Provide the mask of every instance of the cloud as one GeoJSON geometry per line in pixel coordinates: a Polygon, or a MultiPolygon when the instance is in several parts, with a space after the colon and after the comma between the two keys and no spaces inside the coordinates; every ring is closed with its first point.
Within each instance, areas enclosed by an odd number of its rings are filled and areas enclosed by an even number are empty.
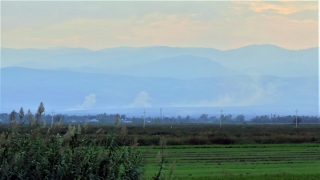
{"type": "Polygon", "coordinates": [[[294,13],[301,11],[308,10],[318,10],[318,6],[317,2],[313,1],[315,2],[309,1],[311,2],[302,2],[304,1],[296,2],[271,2],[264,2],[258,1],[260,2],[251,1],[249,2],[234,2],[237,4],[245,4],[249,5],[249,9],[255,12],[261,13],[262,12],[277,12],[275,13],[286,15],[294,13]]]}
{"type": "MultiPolygon", "coordinates": [[[[171,3],[145,3],[141,2],[135,5],[140,11],[127,5],[127,9],[122,10],[125,14],[111,13],[104,10],[103,6],[108,9],[109,5],[121,7],[119,3],[84,3],[91,4],[87,14],[92,14],[99,10],[102,14],[91,16],[80,15],[78,11],[70,14],[69,18],[62,18],[58,21],[51,21],[47,23],[41,23],[35,22],[26,14],[17,19],[8,9],[2,18],[4,22],[1,40],[3,47],[24,48],[41,48],[61,46],[76,47],[84,47],[95,50],[109,47],[130,46],[134,47],[151,46],[202,47],[210,47],[225,50],[253,44],[272,44],[291,49],[300,49],[318,46],[318,22],[317,18],[318,6],[317,2],[231,2],[221,3],[213,2],[191,3],[176,2],[174,7],[191,7],[189,8],[173,8],[171,3]],[[14,26],[23,22],[25,26],[14,26]],[[32,22],[27,24],[24,21],[32,22]],[[107,12],[111,14],[103,14],[107,12]]],[[[56,5],[63,8],[62,3],[56,5]]],[[[82,4],[74,3],[80,6],[82,4]]],[[[48,15],[43,17],[52,17],[48,15]]]]}
{"type": "Polygon", "coordinates": [[[277,88],[282,85],[278,83],[272,83],[270,82],[264,85],[262,85],[259,79],[257,79],[250,83],[239,82],[233,86],[237,89],[229,89],[231,90],[220,94],[213,99],[208,99],[191,102],[187,102],[175,103],[170,106],[174,107],[210,107],[233,106],[252,106],[268,104],[276,101],[281,95],[277,88]]]}
{"type": "Polygon", "coordinates": [[[149,101],[151,100],[151,99],[148,93],[144,91],[143,91],[139,93],[134,100],[135,101],[128,106],[128,107],[132,108],[139,107],[151,107],[151,105],[149,101]]]}
{"type": "Polygon", "coordinates": [[[76,108],[72,108],[69,110],[84,110],[88,109],[94,105],[97,101],[96,99],[96,95],[94,94],[88,94],[90,95],[86,96],[84,101],[80,106],[80,104],[75,107],[76,108]]]}

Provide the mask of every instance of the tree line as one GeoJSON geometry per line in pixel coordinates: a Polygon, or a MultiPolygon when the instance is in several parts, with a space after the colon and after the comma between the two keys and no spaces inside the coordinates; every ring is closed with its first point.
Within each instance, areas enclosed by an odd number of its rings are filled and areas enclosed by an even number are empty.
{"type": "Polygon", "coordinates": [[[238,115],[233,117],[232,115],[222,115],[219,117],[214,116],[210,116],[207,114],[203,114],[198,117],[191,117],[188,115],[184,117],[180,116],[174,117],[175,116],[169,117],[142,117],[128,117],[124,114],[107,114],[105,113],[93,115],[81,115],[53,114],[45,114],[44,104],[41,102],[37,110],[34,115],[29,109],[25,115],[24,108],[21,107],[17,113],[14,109],[11,113],[4,113],[0,114],[0,118],[2,123],[9,123],[17,120],[22,124],[26,123],[24,122],[30,123],[34,120],[35,123],[40,123],[40,122],[48,124],[52,123],[61,122],[69,124],[75,123],[94,122],[98,122],[104,124],[113,124],[117,117],[120,123],[141,124],[145,121],[150,124],[161,124],[194,123],[199,123],[212,124],[217,123],[230,124],[292,124],[296,123],[307,124],[315,124],[320,123],[320,118],[316,116],[298,116],[298,117],[290,115],[285,116],[273,115],[265,115],[257,116],[249,120],[245,120],[245,115],[238,115]]]}

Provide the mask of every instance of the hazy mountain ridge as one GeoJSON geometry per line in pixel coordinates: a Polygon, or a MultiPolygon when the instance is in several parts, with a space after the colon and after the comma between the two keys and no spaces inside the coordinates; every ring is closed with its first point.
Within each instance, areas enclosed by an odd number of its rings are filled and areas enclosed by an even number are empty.
{"type": "Polygon", "coordinates": [[[62,111],[79,110],[85,110],[99,108],[140,108],[163,107],[216,107],[233,106],[242,107],[259,106],[263,105],[280,107],[284,109],[291,108],[297,108],[306,109],[312,111],[318,107],[318,77],[287,78],[272,76],[227,76],[204,78],[189,79],[163,78],[147,78],[116,75],[101,73],[87,73],[75,72],[64,70],[43,70],[11,67],[11,68],[1,68],[1,88],[2,92],[1,96],[2,110],[12,110],[12,108],[27,107],[36,107],[41,100],[46,103],[48,108],[62,111]],[[85,99],[91,94],[95,96],[90,106],[83,107],[85,99]]]}
{"type": "Polygon", "coordinates": [[[111,70],[107,71],[113,74],[126,75],[140,77],[172,77],[182,79],[191,78],[189,79],[196,78],[214,77],[225,76],[230,76],[245,75],[241,73],[234,70],[220,65],[220,64],[205,58],[187,55],[165,58],[148,63],[143,65],[139,65],[128,67],[111,70]]]}
{"type": "Polygon", "coordinates": [[[1,89],[1,111],[7,112],[22,106],[28,108],[37,107],[40,101],[46,102],[47,108],[63,112],[92,110],[97,109],[104,111],[108,109],[121,109],[171,107],[210,107],[214,108],[229,107],[247,107],[247,112],[252,108],[259,107],[272,110],[287,111],[298,109],[314,113],[319,111],[318,72],[318,48],[312,48],[301,50],[289,50],[271,45],[253,45],[226,51],[222,51],[210,48],[196,48],[154,47],[132,48],[128,47],[112,48],[95,51],[79,48],[29,49],[10,49],[2,48],[1,89]]]}
{"type": "MultiPolygon", "coordinates": [[[[124,75],[129,75],[134,76],[138,74],[135,70],[130,70],[138,67],[142,69],[149,69],[150,63],[171,58],[178,58],[182,56],[196,57],[200,59],[205,58],[242,74],[257,75],[270,75],[287,77],[308,76],[313,76],[318,74],[318,48],[312,48],[300,50],[289,50],[272,45],[252,45],[240,48],[224,51],[211,48],[188,48],[166,47],[160,46],[136,48],[125,47],[104,49],[95,51],[79,48],[69,48],[47,49],[43,50],[35,49],[10,49],[2,48],[2,67],[14,66],[43,69],[47,68],[69,68],[73,70],[84,67],[92,68],[92,71],[86,72],[95,72],[93,68],[102,69],[108,73],[108,70],[112,71],[120,70],[122,71],[124,75]],[[128,71],[121,70],[126,68],[128,71]]],[[[144,73],[146,77],[155,76],[144,73]]],[[[188,78],[198,78],[190,76],[188,78]]],[[[157,77],[163,77],[161,74],[157,77]]],[[[120,71],[116,72],[120,75],[120,71]]]]}

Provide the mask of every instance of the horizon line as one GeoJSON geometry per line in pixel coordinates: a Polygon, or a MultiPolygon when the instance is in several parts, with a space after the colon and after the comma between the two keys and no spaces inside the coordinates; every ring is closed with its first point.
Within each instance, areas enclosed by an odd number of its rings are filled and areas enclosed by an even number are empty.
{"type": "Polygon", "coordinates": [[[277,45],[271,44],[249,44],[251,45],[246,45],[235,48],[234,48],[223,50],[212,47],[206,47],[198,46],[200,47],[192,46],[184,46],[186,47],[178,46],[169,46],[161,45],[143,46],[121,46],[109,47],[98,49],[93,49],[85,47],[77,47],[63,46],[59,46],[43,48],[26,47],[22,48],[6,47],[1,47],[1,49],[7,49],[24,50],[28,49],[45,50],[50,50],[69,49],[84,49],[92,51],[99,51],[107,49],[127,48],[129,48],[135,49],[142,48],[159,47],[176,48],[180,48],[205,49],[213,49],[221,51],[227,51],[234,50],[247,47],[254,46],[267,46],[265,45],[273,46],[287,50],[297,51],[300,50],[310,49],[315,48],[319,48],[319,46],[315,46],[306,48],[296,49],[290,49],[282,47],[277,45]]]}

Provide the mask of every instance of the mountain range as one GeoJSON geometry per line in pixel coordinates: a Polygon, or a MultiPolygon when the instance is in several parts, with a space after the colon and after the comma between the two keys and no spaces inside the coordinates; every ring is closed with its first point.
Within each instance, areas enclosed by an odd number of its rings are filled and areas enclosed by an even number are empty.
{"type": "MultiPolygon", "coordinates": [[[[240,48],[224,51],[211,48],[195,48],[157,47],[149,47],[135,48],[125,47],[104,49],[96,51],[92,51],[84,48],[65,48],[43,49],[14,49],[2,48],[2,67],[12,67],[12,66],[43,69],[72,69],[77,70],[86,69],[87,72],[108,72],[133,76],[138,76],[142,74],[137,73],[137,69],[146,70],[150,69],[150,66],[160,65],[164,61],[177,61],[179,64],[182,60],[189,61],[200,61],[204,67],[210,62],[217,63],[226,68],[230,68],[235,71],[249,75],[270,75],[283,77],[314,76],[318,75],[318,48],[312,48],[300,50],[289,50],[273,45],[252,45],[240,48]]],[[[184,63],[184,66],[188,66],[190,63],[184,63]]],[[[189,78],[193,75],[186,74],[189,78]]],[[[149,76],[149,74],[143,74],[143,76],[149,76]]],[[[158,69],[164,68],[161,65],[158,69]]],[[[160,78],[163,74],[158,74],[160,78]]],[[[156,74],[150,74],[151,77],[156,74]]]]}
{"type": "MultiPolygon", "coordinates": [[[[209,48],[144,47],[140,48],[121,47],[117,48],[111,48],[95,51],[82,48],[25,49],[16,49],[2,48],[1,71],[1,112],[8,112],[14,109],[18,110],[22,106],[26,108],[36,108],[41,101],[45,103],[48,110],[54,109],[63,113],[120,111],[124,109],[127,111],[135,109],[141,110],[147,108],[202,108],[209,107],[218,109],[234,107],[231,111],[239,111],[245,107],[247,113],[293,112],[297,109],[306,114],[317,114],[319,110],[318,63],[318,48],[314,48],[299,50],[289,50],[271,45],[254,45],[226,51],[209,48]]],[[[189,110],[180,110],[185,113],[193,113],[189,110]]]]}

